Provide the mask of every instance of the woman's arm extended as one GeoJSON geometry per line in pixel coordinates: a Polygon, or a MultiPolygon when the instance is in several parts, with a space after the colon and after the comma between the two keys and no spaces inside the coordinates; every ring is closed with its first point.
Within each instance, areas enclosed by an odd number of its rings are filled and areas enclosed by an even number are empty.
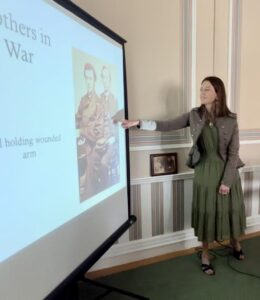
{"type": "Polygon", "coordinates": [[[189,126],[189,113],[186,113],[174,119],[164,121],[142,120],[122,120],[121,122],[121,126],[126,129],[137,126],[139,128],[145,130],[146,130],[167,131],[181,129],[186,127],[189,126]]]}

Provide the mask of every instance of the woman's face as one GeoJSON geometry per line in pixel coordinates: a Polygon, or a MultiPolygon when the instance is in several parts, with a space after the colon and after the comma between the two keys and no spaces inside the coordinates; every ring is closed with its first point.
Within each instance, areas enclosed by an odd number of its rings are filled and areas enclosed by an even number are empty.
{"type": "Polygon", "coordinates": [[[204,81],[201,86],[200,91],[200,96],[201,104],[206,105],[212,104],[216,99],[217,97],[217,95],[214,88],[210,82],[208,81],[204,81]]]}

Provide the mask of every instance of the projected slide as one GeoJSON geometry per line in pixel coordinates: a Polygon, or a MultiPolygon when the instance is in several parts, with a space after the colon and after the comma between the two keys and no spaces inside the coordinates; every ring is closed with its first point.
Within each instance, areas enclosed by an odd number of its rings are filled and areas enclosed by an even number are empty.
{"type": "Polygon", "coordinates": [[[0,263],[54,230],[112,196],[126,187],[125,132],[111,118],[118,112],[124,110],[123,54],[122,47],[84,23],[71,14],[62,12],[53,1],[29,0],[7,0],[0,3],[0,82],[1,86],[0,93],[1,104],[0,117],[0,155],[1,173],[0,177],[1,195],[0,226],[0,263]]]}

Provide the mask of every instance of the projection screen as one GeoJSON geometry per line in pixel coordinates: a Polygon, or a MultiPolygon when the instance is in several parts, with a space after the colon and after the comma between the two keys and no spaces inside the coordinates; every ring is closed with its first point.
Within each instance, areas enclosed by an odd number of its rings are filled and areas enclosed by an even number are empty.
{"type": "Polygon", "coordinates": [[[124,40],[108,30],[100,30],[89,24],[86,14],[68,1],[22,0],[0,1],[0,53],[1,69],[0,74],[1,90],[0,130],[1,192],[0,229],[0,298],[11,300],[43,299],[54,289],[102,243],[130,217],[128,211],[127,140],[126,133],[114,120],[125,117],[126,111],[126,102],[124,56],[124,40]],[[56,2],[62,2],[69,7],[74,7],[75,11],[70,11],[56,2]]]}

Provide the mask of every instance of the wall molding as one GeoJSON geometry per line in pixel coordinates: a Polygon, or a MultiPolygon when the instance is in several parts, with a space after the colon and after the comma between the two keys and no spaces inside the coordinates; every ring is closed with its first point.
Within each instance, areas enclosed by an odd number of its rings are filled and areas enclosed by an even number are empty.
{"type": "MultiPolygon", "coordinates": [[[[239,101],[240,97],[239,88],[240,84],[241,54],[241,47],[242,13],[242,0],[230,0],[229,3],[230,14],[229,17],[229,43],[228,66],[228,104],[231,109],[232,110],[239,114],[239,101]]],[[[240,130],[240,139],[243,144],[256,144],[260,143],[260,129],[248,129],[246,130],[240,130]]]]}
{"type": "Polygon", "coordinates": [[[179,232],[157,236],[156,237],[133,241],[129,243],[119,244],[115,245],[94,265],[90,271],[98,270],[111,267],[118,265],[153,257],[173,252],[198,246],[201,244],[197,240],[193,233],[193,229],[190,229],[179,232]]]}
{"type": "Polygon", "coordinates": [[[144,184],[149,184],[157,182],[166,182],[179,180],[183,180],[192,179],[194,175],[194,171],[187,171],[189,172],[185,172],[176,174],[160,176],[148,177],[132,179],[131,181],[131,185],[144,184]]]}
{"type": "Polygon", "coordinates": [[[239,134],[240,138],[240,140],[243,144],[247,144],[260,143],[260,129],[249,129],[247,130],[240,130],[239,134]]]}
{"type": "Polygon", "coordinates": [[[173,144],[165,145],[147,146],[137,146],[131,147],[130,145],[130,152],[139,151],[149,151],[156,150],[173,149],[177,149],[190,148],[192,145],[192,143],[188,143],[184,144],[173,144]]]}
{"type": "Polygon", "coordinates": [[[247,217],[246,222],[247,223],[246,234],[248,234],[254,232],[260,231],[260,215],[256,216],[253,216],[247,217]]]}
{"type": "Polygon", "coordinates": [[[193,229],[187,229],[189,230],[185,230],[153,237],[140,240],[136,240],[130,243],[131,244],[127,243],[118,244],[112,247],[110,251],[109,251],[103,256],[106,257],[112,257],[131,253],[135,251],[140,251],[169,245],[189,240],[196,238],[193,233],[193,229]]]}
{"type": "MultiPolygon", "coordinates": [[[[176,143],[164,145],[157,145],[149,146],[151,145],[143,146],[130,146],[130,152],[141,151],[165,150],[168,149],[188,149],[192,147],[192,143],[190,142],[188,143],[178,144],[176,143]]],[[[257,130],[240,130],[239,133],[240,145],[253,144],[260,144],[260,129],[255,129],[257,130]]]]}
{"type": "Polygon", "coordinates": [[[229,43],[228,66],[228,92],[229,90],[228,99],[228,103],[231,110],[238,112],[239,108],[238,106],[239,100],[239,90],[240,68],[240,60],[241,38],[241,0],[230,0],[229,31],[229,43]]]}
{"type": "MultiPolygon", "coordinates": [[[[181,180],[186,180],[193,179],[194,175],[194,171],[192,170],[189,171],[176,174],[159,176],[154,176],[156,177],[150,176],[149,177],[137,178],[131,179],[131,185],[136,185],[141,184],[139,185],[145,184],[149,184],[157,182],[165,182],[181,180]]],[[[240,174],[241,173],[252,172],[260,172],[260,165],[256,165],[254,166],[246,166],[242,168],[239,169],[240,174]]]]}

